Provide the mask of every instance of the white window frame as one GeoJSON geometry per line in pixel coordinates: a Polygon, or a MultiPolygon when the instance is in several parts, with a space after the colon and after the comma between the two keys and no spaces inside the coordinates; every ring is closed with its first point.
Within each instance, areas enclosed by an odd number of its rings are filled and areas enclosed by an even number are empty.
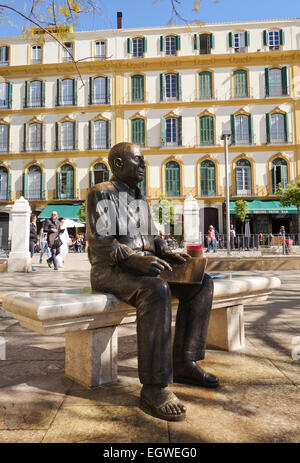
{"type": "Polygon", "coordinates": [[[40,107],[42,102],[42,82],[40,81],[33,81],[31,82],[30,83],[29,97],[30,101],[30,107],[40,107]]]}
{"type": "Polygon", "coordinates": [[[101,76],[94,79],[94,103],[97,104],[105,104],[106,102],[106,78],[101,76]]]}
{"type": "Polygon", "coordinates": [[[248,144],[249,142],[249,117],[250,116],[246,115],[239,114],[235,116],[235,139],[236,143],[241,144],[248,144]]]}
{"type": "Polygon", "coordinates": [[[31,48],[31,64],[38,64],[42,62],[42,46],[40,45],[32,45],[31,48]]]}
{"type": "Polygon", "coordinates": [[[280,50],[280,32],[277,30],[270,30],[272,31],[268,31],[268,38],[269,50],[272,51],[276,50],[280,50]]]}
{"type": "Polygon", "coordinates": [[[173,117],[171,117],[166,119],[166,145],[177,145],[178,143],[178,119],[173,117]],[[168,130],[169,132],[169,142],[168,139],[168,130]]]}
{"type": "Polygon", "coordinates": [[[74,123],[70,121],[66,121],[61,123],[61,149],[62,151],[67,150],[74,150],[74,123]]]}
{"type": "Polygon", "coordinates": [[[243,53],[246,51],[245,38],[245,32],[235,32],[233,35],[233,44],[234,52],[237,53],[243,53]]]}
{"type": "Polygon", "coordinates": [[[102,59],[106,57],[106,42],[103,40],[97,40],[94,45],[94,57],[97,59],[102,59]]]}
{"type": "Polygon", "coordinates": [[[271,126],[270,128],[271,132],[271,136],[272,142],[285,142],[285,127],[284,114],[278,113],[273,113],[275,114],[271,114],[271,126]]]}
{"type": "Polygon", "coordinates": [[[74,93],[73,79],[63,79],[61,83],[61,104],[65,106],[73,105],[74,93]]]}
{"type": "Polygon", "coordinates": [[[62,44],[68,49],[69,53],[67,52],[67,50],[66,49],[62,47],[62,61],[65,62],[69,62],[73,61],[72,57],[73,57],[74,59],[74,46],[73,42],[66,42],[62,44]],[[70,52],[72,56],[71,58],[70,53],[69,55],[70,52]]]}
{"type": "Polygon", "coordinates": [[[177,74],[171,73],[169,73],[165,75],[165,85],[166,99],[173,99],[173,100],[177,99],[177,74]]]}
{"type": "Polygon", "coordinates": [[[143,56],[144,51],[143,50],[143,38],[137,37],[132,39],[132,57],[135,58],[142,58],[143,56]]]}
{"type": "Polygon", "coordinates": [[[94,122],[94,149],[106,149],[107,145],[107,122],[103,120],[99,120],[94,122]]]}

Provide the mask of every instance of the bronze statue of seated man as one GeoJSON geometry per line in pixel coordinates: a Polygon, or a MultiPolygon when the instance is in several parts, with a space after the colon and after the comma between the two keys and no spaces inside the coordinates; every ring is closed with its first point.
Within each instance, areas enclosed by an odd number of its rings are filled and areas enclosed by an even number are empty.
{"type": "Polygon", "coordinates": [[[187,285],[176,283],[168,283],[159,276],[164,269],[171,270],[172,263],[184,262],[191,257],[184,253],[174,253],[169,250],[164,240],[156,234],[151,233],[153,222],[151,216],[150,207],[136,185],[143,180],[145,165],[144,158],[138,146],[130,143],[119,143],[110,150],[108,160],[113,176],[109,181],[97,184],[89,190],[87,201],[87,238],[89,243],[88,252],[91,268],[91,283],[93,290],[110,293],[137,308],[137,317],[138,373],[142,384],[141,397],[141,405],[142,409],[161,419],[175,421],[185,419],[186,409],[168,386],[172,379],[173,372],[173,382],[192,384],[198,386],[213,388],[219,385],[217,377],[204,371],[196,362],[204,359],[207,333],[213,295],[213,281],[208,275],[204,275],[202,284],[187,285]],[[171,345],[171,295],[179,299],[173,349],[171,345]]]}

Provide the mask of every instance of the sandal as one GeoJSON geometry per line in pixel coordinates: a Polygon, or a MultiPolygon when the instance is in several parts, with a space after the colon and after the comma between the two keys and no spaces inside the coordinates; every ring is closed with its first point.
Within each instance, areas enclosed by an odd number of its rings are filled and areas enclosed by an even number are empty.
{"type": "Polygon", "coordinates": [[[153,387],[153,395],[151,399],[144,394],[143,393],[143,388],[141,392],[140,406],[142,410],[151,415],[158,418],[169,421],[183,421],[186,417],[185,407],[181,404],[179,400],[175,395],[170,389],[166,387],[167,388],[159,388],[156,393],[153,387]],[[179,414],[172,412],[167,412],[167,407],[171,408],[174,404],[178,405],[182,412],[179,414]]]}

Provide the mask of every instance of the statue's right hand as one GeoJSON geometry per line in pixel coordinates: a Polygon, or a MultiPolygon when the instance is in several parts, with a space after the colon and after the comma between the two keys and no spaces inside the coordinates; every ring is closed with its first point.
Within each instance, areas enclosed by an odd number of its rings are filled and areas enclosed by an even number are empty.
{"type": "Polygon", "coordinates": [[[172,267],[165,261],[155,256],[142,256],[133,254],[127,258],[124,264],[127,268],[145,275],[156,276],[160,274],[163,270],[167,270],[172,271],[172,267]]]}

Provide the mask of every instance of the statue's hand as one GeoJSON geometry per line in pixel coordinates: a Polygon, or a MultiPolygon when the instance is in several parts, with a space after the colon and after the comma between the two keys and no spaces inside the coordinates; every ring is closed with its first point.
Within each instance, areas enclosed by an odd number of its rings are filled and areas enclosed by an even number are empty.
{"type": "Polygon", "coordinates": [[[142,256],[133,254],[127,258],[123,263],[124,266],[129,269],[145,275],[156,276],[160,274],[163,270],[167,270],[172,271],[172,267],[165,261],[155,256],[142,256]]]}
{"type": "Polygon", "coordinates": [[[172,251],[166,250],[164,254],[164,257],[170,262],[179,263],[183,263],[190,259],[191,257],[191,256],[184,252],[177,253],[179,252],[173,253],[172,251]]]}

